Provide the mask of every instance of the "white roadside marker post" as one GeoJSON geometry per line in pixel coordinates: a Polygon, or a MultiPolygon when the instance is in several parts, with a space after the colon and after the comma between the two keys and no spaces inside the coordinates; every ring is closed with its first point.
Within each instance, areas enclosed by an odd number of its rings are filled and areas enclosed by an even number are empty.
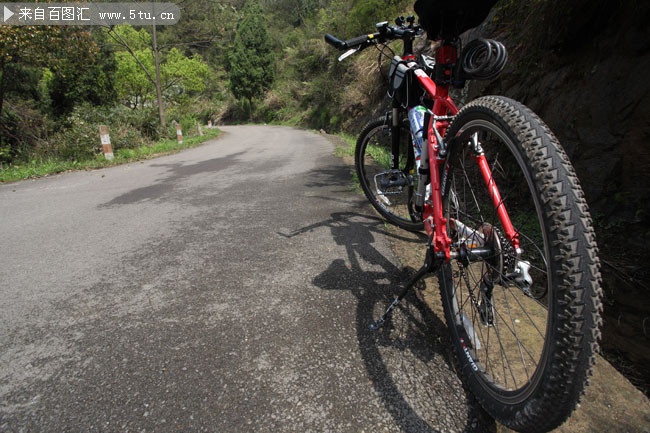
{"type": "Polygon", "coordinates": [[[202,129],[200,122],[197,122],[197,124],[199,136],[203,136],[204,135],[202,129]]]}
{"type": "Polygon", "coordinates": [[[99,125],[100,140],[103,148],[103,154],[107,160],[113,160],[114,156],[112,148],[110,141],[110,135],[109,137],[108,127],[105,125],[99,125]]]}
{"type": "Polygon", "coordinates": [[[176,125],[177,137],[178,143],[181,144],[183,143],[182,128],[180,123],[177,123],[176,125]]]}

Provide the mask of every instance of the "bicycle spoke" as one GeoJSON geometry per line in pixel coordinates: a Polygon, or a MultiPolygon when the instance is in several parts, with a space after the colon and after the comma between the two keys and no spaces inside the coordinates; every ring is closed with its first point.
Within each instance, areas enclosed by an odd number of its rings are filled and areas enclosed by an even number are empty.
{"type": "MultiPolygon", "coordinates": [[[[478,212],[481,217],[482,217],[481,209],[473,189],[471,186],[472,182],[471,183],[467,174],[467,169],[466,171],[464,161],[461,161],[462,170],[464,175],[466,179],[464,186],[468,185],[478,212]]],[[[483,222],[485,221],[480,221],[483,222]]]]}
{"type": "Polygon", "coordinates": [[[504,381],[507,388],[507,376],[505,368],[504,359],[506,364],[507,363],[509,371],[513,380],[515,387],[517,386],[517,382],[513,372],[512,371],[507,355],[502,342],[501,335],[499,331],[499,328],[496,321],[494,326],[497,337],[499,344],[500,351],[502,356],[501,361],[503,366],[504,372],[504,381]]]}
{"type": "Polygon", "coordinates": [[[522,345],[518,334],[516,329],[515,320],[512,316],[512,313],[506,292],[504,286],[502,289],[504,294],[504,298],[508,312],[509,317],[512,325],[513,333],[516,340],[522,362],[522,364],[528,380],[530,379],[526,366],[526,362],[523,355],[522,349],[522,345]]]}
{"type": "MultiPolygon", "coordinates": [[[[508,326],[505,320],[501,314],[500,314],[497,309],[496,313],[504,323],[504,325],[509,332],[516,338],[517,335],[515,331],[508,326]]],[[[537,364],[537,362],[534,357],[526,347],[527,346],[523,346],[523,347],[526,352],[531,358],[532,361],[536,364],[537,364]]]]}
{"type": "Polygon", "coordinates": [[[422,229],[421,216],[415,211],[413,201],[418,182],[418,176],[413,174],[412,167],[406,164],[413,164],[413,150],[407,124],[401,125],[400,132],[398,162],[399,168],[393,170],[392,133],[386,117],[381,117],[369,122],[360,135],[355,150],[355,160],[356,172],[360,185],[369,201],[381,215],[389,221],[405,229],[418,231],[422,229]]]}
{"type": "MultiPolygon", "coordinates": [[[[541,332],[535,323],[535,322],[530,316],[527,311],[520,302],[517,297],[513,293],[513,297],[517,302],[522,310],[526,315],[533,326],[541,337],[544,338],[544,333],[541,332]]],[[[506,288],[510,291],[510,288],[507,286],[503,286],[506,288]]]]}
{"type": "MultiPolygon", "coordinates": [[[[466,239],[472,239],[470,233],[488,233],[481,242],[488,246],[494,245],[494,253],[471,258],[469,264],[457,264],[454,279],[459,324],[467,319],[466,331],[471,340],[477,357],[493,380],[506,388],[517,387],[529,381],[537,367],[545,336],[544,329],[537,321],[543,321],[548,309],[545,304],[529,296],[528,287],[505,275],[515,271],[517,260],[525,261],[534,276],[533,283],[537,288],[545,288],[548,275],[541,230],[531,218],[538,214],[524,206],[515,184],[504,180],[512,177],[499,151],[490,154],[486,149],[486,156],[491,171],[489,183],[499,188],[501,199],[495,206],[469,149],[464,148],[458,156],[454,171],[450,178],[450,187],[453,205],[449,208],[450,216],[461,224],[462,231],[451,237],[455,248],[462,248],[466,239]],[[504,206],[525,224],[524,228],[515,226],[515,232],[519,239],[522,256],[516,256],[514,250],[505,237],[497,210],[504,206]],[[491,231],[483,232],[483,227],[489,227],[491,231]]],[[[492,144],[486,136],[486,147],[492,144]]]]}

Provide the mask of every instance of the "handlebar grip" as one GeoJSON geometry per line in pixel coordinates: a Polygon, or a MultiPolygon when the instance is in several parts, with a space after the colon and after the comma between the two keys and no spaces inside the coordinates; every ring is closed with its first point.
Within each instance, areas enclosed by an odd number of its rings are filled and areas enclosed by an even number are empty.
{"type": "Polygon", "coordinates": [[[366,43],[368,40],[368,35],[363,35],[351,39],[344,42],[347,48],[353,48],[359,45],[366,43]]]}
{"type": "Polygon", "coordinates": [[[343,50],[347,48],[347,47],[346,43],[340,40],[334,36],[330,34],[326,34],[325,37],[325,42],[329,44],[340,50],[343,50]]]}

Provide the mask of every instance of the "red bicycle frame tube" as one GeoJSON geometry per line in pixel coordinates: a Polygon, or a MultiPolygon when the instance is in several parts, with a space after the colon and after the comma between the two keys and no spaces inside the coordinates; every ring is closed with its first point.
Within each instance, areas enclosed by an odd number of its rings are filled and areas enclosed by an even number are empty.
{"type": "Polygon", "coordinates": [[[488,189],[494,205],[497,211],[497,214],[505,232],[512,245],[515,249],[519,248],[519,241],[518,236],[512,224],[504,205],[497,187],[495,183],[490,169],[485,156],[482,154],[474,158],[479,166],[485,183],[488,189]]]}
{"type": "MultiPolygon", "coordinates": [[[[432,118],[427,128],[429,164],[431,191],[431,205],[425,204],[423,215],[424,224],[428,235],[433,237],[434,252],[444,252],[447,261],[449,260],[451,240],[447,234],[446,225],[447,221],[443,215],[442,194],[440,180],[440,167],[444,160],[439,157],[439,146],[433,128],[434,122],[432,118]]],[[[415,69],[414,73],[420,84],[434,100],[433,111],[434,115],[444,116],[450,114],[455,115],[459,110],[448,95],[448,86],[437,86],[431,78],[421,69],[415,69]]],[[[448,122],[441,123],[439,132],[442,137],[445,132],[448,122]]]]}
{"type": "MultiPolygon", "coordinates": [[[[434,120],[433,117],[428,126],[428,143],[431,192],[431,205],[425,204],[423,215],[424,224],[428,235],[433,237],[434,252],[445,254],[446,261],[449,261],[451,240],[447,234],[446,224],[447,220],[443,214],[442,194],[440,179],[440,170],[445,161],[439,154],[440,148],[433,130],[434,120]]],[[[449,96],[449,87],[437,84],[421,69],[414,69],[414,73],[422,87],[434,101],[433,114],[439,116],[456,115],[459,110],[449,96]]],[[[491,196],[499,218],[508,238],[516,250],[519,245],[518,238],[501,198],[484,155],[480,155],[476,159],[485,182],[491,196]]],[[[449,121],[440,121],[435,125],[440,137],[444,137],[449,121]]]]}

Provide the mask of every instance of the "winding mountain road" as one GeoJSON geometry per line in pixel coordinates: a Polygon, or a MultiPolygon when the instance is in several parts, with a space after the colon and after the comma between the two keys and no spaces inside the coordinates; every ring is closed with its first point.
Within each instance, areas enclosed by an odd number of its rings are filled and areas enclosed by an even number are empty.
{"type": "Polygon", "coordinates": [[[77,431],[378,432],[454,432],[482,430],[468,421],[473,411],[448,360],[447,336],[439,331],[443,325],[416,296],[409,296],[388,327],[375,334],[366,327],[391,301],[403,276],[389,247],[384,223],[372,213],[364,198],[353,190],[349,168],[333,155],[334,144],[325,136],[290,128],[267,126],[230,126],[220,137],[197,148],[142,162],[93,171],[70,173],[0,186],[0,431],[77,431]]]}

